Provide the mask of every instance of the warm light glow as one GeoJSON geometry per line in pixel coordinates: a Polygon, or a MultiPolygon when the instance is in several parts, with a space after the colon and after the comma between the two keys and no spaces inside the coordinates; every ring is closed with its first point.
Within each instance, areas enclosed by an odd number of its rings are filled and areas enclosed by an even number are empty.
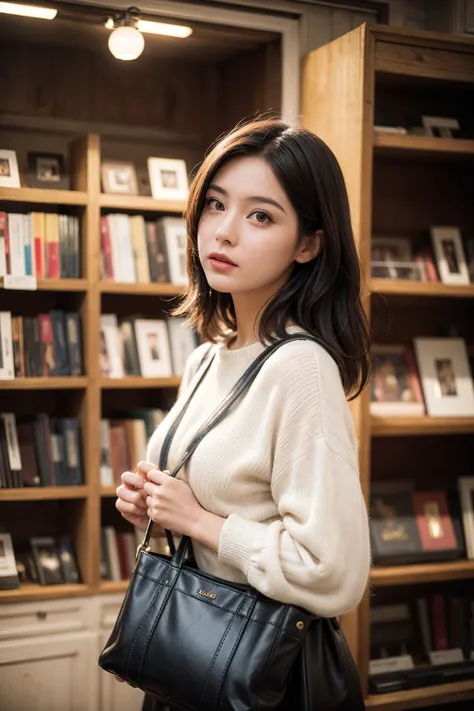
{"type": "Polygon", "coordinates": [[[120,60],[129,61],[136,59],[140,56],[144,48],[144,38],[140,31],[133,27],[129,26],[123,26],[115,29],[109,36],[108,45],[109,49],[113,56],[120,60]]]}
{"type": "Polygon", "coordinates": [[[190,27],[178,25],[175,25],[158,22],[143,20],[139,20],[137,26],[137,27],[141,32],[169,36],[179,38],[185,38],[191,35],[193,31],[190,27]]]}
{"type": "MultiPolygon", "coordinates": [[[[145,33],[163,35],[179,38],[185,38],[191,35],[193,31],[190,27],[143,20],[139,20],[137,24],[137,28],[140,32],[145,33]]],[[[112,29],[115,27],[113,17],[109,17],[105,25],[106,29],[112,29]]]]}
{"type": "Polygon", "coordinates": [[[56,17],[58,10],[53,8],[49,8],[37,6],[17,4],[17,3],[0,2],[0,13],[48,20],[52,20],[56,17]]]}

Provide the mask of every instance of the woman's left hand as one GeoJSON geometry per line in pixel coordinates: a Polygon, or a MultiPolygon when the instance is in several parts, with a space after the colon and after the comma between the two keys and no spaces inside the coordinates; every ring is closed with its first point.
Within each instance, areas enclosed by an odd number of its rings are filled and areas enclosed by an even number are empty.
{"type": "Polygon", "coordinates": [[[187,483],[169,476],[169,472],[163,472],[153,468],[147,474],[147,481],[143,488],[146,493],[147,514],[156,524],[177,534],[193,537],[195,530],[199,525],[200,520],[205,511],[201,506],[187,483]]]}

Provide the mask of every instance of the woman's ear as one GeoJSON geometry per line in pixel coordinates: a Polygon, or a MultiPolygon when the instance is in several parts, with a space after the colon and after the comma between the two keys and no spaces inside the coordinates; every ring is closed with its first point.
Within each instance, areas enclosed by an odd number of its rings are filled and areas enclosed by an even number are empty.
{"type": "Polygon", "coordinates": [[[295,261],[302,264],[310,261],[317,257],[321,250],[323,245],[324,232],[321,228],[312,235],[304,237],[295,257],[295,261]]]}

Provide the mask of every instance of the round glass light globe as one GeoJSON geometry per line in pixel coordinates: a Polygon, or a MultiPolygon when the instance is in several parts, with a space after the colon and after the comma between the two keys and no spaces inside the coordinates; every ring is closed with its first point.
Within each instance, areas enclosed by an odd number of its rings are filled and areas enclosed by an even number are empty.
{"type": "Polygon", "coordinates": [[[136,28],[129,26],[123,26],[115,29],[110,35],[108,41],[108,46],[110,51],[115,58],[126,61],[134,60],[140,56],[143,51],[145,42],[142,33],[136,28]]]}

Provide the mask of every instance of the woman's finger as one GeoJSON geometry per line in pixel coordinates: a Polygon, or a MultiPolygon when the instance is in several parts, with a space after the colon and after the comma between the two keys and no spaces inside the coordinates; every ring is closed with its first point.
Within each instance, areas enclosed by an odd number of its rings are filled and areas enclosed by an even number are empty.
{"type": "Polygon", "coordinates": [[[134,489],[128,488],[123,484],[116,488],[116,493],[117,497],[123,500],[138,506],[143,506],[143,499],[142,492],[134,489]]]}
{"type": "Polygon", "coordinates": [[[137,472],[146,478],[147,473],[152,469],[156,469],[156,465],[152,463],[144,461],[140,461],[137,466],[137,472]]]}
{"type": "Polygon", "coordinates": [[[127,471],[121,475],[121,480],[124,485],[130,488],[135,489],[139,489],[143,488],[144,482],[144,478],[138,474],[127,471]]]}
{"type": "Polygon", "coordinates": [[[133,503],[127,502],[120,498],[116,499],[116,508],[122,513],[130,514],[139,516],[143,516],[145,512],[147,507],[139,506],[133,503]]]}

